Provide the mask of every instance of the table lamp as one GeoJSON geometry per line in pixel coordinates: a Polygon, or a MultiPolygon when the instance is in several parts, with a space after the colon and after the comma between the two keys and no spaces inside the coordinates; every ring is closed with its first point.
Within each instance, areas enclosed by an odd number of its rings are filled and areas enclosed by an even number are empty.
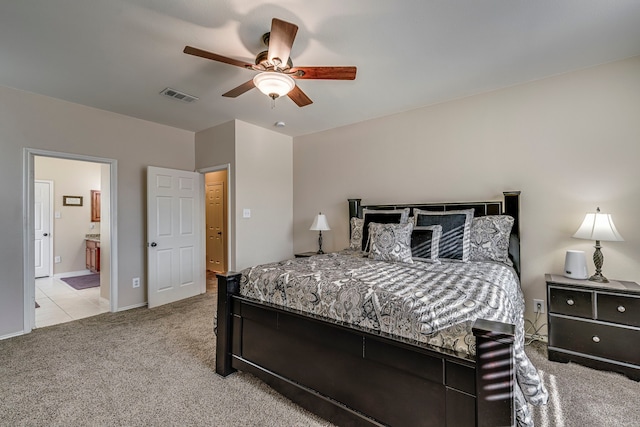
{"type": "Polygon", "coordinates": [[[319,251],[318,249],[317,254],[324,254],[322,247],[322,231],[329,231],[330,229],[325,214],[319,213],[315,218],[312,225],[311,224],[310,230],[319,232],[318,242],[319,246],[319,251]]]}
{"type": "Polygon", "coordinates": [[[601,272],[604,258],[601,251],[600,241],[622,241],[624,240],[617,230],[613,222],[610,214],[601,213],[599,206],[595,213],[587,213],[582,224],[573,237],[582,239],[595,240],[596,242],[593,258],[596,270],[595,274],[588,280],[603,283],[609,283],[608,279],[601,272]]]}

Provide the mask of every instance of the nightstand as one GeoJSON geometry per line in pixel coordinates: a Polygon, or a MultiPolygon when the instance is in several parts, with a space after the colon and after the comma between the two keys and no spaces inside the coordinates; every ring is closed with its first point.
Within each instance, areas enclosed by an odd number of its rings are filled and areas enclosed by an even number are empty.
{"type": "Polygon", "coordinates": [[[316,252],[305,252],[301,253],[296,253],[295,256],[297,258],[304,258],[313,256],[319,254],[316,252]]]}
{"type": "Polygon", "coordinates": [[[571,361],[595,368],[620,372],[632,379],[640,382],[640,304],[640,285],[634,282],[613,280],[608,283],[599,283],[586,280],[574,280],[560,275],[546,274],[549,343],[548,350],[549,360],[565,363],[571,361]]]}

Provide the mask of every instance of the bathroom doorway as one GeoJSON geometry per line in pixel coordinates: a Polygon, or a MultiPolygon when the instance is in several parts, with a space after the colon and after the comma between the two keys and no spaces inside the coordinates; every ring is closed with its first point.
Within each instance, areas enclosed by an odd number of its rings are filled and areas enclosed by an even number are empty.
{"type": "Polygon", "coordinates": [[[112,245],[114,226],[111,213],[112,199],[112,176],[115,171],[115,161],[27,149],[26,175],[32,190],[25,203],[30,204],[29,227],[33,240],[26,235],[25,239],[32,245],[34,266],[25,272],[25,324],[30,326],[29,331],[35,327],[43,327],[91,316],[114,310],[116,289],[111,280],[114,270],[112,245]],[[40,182],[49,182],[50,198],[49,206],[43,206],[39,201],[40,182]],[[49,229],[42,232],[40,220],[44,217],[50,219],[49,229]],[[41,245],[48,245],[49,251],[41,251],[41,245]],[[48,208],[49,212],[39,211],[48,208]],[[48,257],[44,261],[41,256],[48,257]]]}

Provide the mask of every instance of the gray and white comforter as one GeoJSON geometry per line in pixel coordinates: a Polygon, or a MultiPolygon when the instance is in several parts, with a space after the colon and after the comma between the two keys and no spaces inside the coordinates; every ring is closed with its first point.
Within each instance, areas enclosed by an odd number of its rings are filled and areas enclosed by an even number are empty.
{"type": "Polygon", "coordinates": [[[532,426],[533,423],[527,402],[535,405],[547,403],[548,394],[541,382],[537,371],[524,352],[524,301],[517,277],[512,269],[500,264],[487,262],[395,263],[371,260],[354,251],[345,251],[338,253],[290,260],[256,266],[243,271],[240,287],[240,295],[311,314],[335,321],[446,349],[471,357],[475,354],[475,340],[471,331],[473,321],[479,318],[515,324],[516,328],[515,346],[516,386],[516,413],[519,426],[532,426]]]}

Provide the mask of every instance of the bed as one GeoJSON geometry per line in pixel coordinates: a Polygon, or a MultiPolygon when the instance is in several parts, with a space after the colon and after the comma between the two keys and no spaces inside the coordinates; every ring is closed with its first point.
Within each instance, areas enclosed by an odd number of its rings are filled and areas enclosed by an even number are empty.
{"type": "Polygon", "coordinates": [[[484,426],[533,425],[527,404],[546,404],[547,394],[536,371],[524,353],[523,300],[518,280],[520,271],[519,192],[505,192],[503,201],[385,205],[362,205],[361,199],[349,199],[351,249],[344,251],[252,267],[240,273],[218,274],[216,372],[224,377],[238,370],[252,373],[292,401],[340,426],[484,426]],[[503,239],[500,263],[484,259],[481,234],[469,236],[470,226],[508,221],[509,226],[503,239]],[[413,247],[409,253],[395,240],[388,246],[388,233],[413,247]],[[475,257],[470,258],[469,239],[478,236],[475,257]]]}

